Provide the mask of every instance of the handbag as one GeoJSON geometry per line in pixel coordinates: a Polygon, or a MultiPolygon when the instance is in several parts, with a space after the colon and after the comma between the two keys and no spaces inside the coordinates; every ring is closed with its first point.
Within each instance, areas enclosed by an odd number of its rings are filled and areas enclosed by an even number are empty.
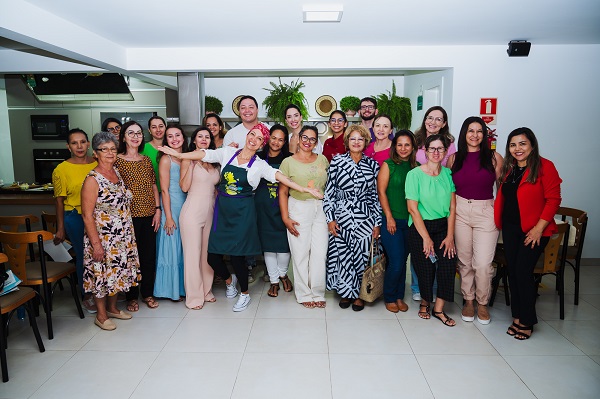
{"type": "Polygon", "coordinates": [[[383,295],[384,278],[386,261],[385,257],[380,248],[379,239],[373,238],[371,242],[371,247],[370,254],[367,265],[365,269],[360,289],[359,298],[367,302],[373,302],[383,295]]]}

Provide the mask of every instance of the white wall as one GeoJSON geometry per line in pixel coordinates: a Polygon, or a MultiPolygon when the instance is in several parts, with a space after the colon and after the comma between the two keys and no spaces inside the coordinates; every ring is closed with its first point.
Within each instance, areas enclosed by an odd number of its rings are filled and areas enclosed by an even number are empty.
{"type": "Polygon", "coordinates": [[[425,91],[436,86],[440,88],[440,101],[438,105],[442,105],[448,114],[450,125],[453,121],[452,113],[453,73],[453,69],[446,69],[448,70],[430,72],[426,73],[405,76],[404,85],[404,95],[410,99],[412,110],[412,122],[411,129],[413,132],[420,127],[425,113],[428,108],[428,104],[424,104],[422,110],[417,111],[417,98],[421,90],[425,91]]]}
{"type": "MultiPolygon", "coordinates": [[[[392,80],[396,85],[397,94],[402,95],[404,88],[403,76],[359,76],[355,77],[303,77],[299,79],[306,85],[302,90],[308,102],[310,117],[321,118],[315,109],[316,100],[323,95],[330,95],[339,103],[342,97],[352,95],[360,98],[385,93],[392,90],[392,80]]],[[[219,98],[224,103],[223,117],[235,117],[231,105],[236,96],[248,94],[254,96],[259,103],[260,108],[259,117],[264,117],[266,113],[262,106],[262,102],[269,93],[264,88],[273,89],[269,82],[279,83],[278,77],[242,77],[238,78],[205,78],[205,93],[219,98]]],[[[282,82],[287,84],[298,79],[294,77],[283,77],[282,82]]]]}

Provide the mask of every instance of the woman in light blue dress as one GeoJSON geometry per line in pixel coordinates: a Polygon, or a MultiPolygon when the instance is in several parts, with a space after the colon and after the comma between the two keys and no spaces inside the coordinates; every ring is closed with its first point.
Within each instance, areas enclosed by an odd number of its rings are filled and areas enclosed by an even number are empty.
{"type": "MultiPolygon", "coordinates": [[[[156,278],[154,288],[154,296],[179,301],[185,296],[184,281],[184,259],[180,232],[177,225],[182,207],[185,201],[187,194],[182,191],[179,185],[181,161],[175,157],[165,156],[160,153],[159,166],[159,174],[161,185],[161,205],[163,209],[160,229],[157,236],[157,259],[156,278]]],[[[162,144],[168,146],[178,152],[187,152],[187,142],[181,128],[177,125],[168,125],[162,144]]]]}

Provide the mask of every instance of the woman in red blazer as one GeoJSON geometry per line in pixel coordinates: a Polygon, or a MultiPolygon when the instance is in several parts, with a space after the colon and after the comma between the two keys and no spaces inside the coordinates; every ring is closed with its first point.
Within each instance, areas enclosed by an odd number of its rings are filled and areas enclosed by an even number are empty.
{"type": "Polygon", "coordinates": [[[494,208],[496,225],[502,232],[508,269],[513,324],[508,328],[507,333],[519,340],[529,339],[533,331],[533,325],[537,323],[535,308],[536,292],[534,284],[533,270],[551,235],[556,233],[557,229],[554,217],[561,203],[560,185],[562,181],[553,163],[539,155],[538,141],[530,128],[522,127],[511,132],[507,140],[505,160],[501,175],[501,185],[498,191],[494,208]]]}

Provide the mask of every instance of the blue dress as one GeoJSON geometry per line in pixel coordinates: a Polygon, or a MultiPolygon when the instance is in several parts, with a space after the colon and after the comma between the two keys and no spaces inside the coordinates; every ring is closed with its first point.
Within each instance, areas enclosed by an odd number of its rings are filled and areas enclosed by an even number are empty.
{"type": "Polygon", "coordinates": [[[168,236],[164,227],[166,220],[166,213],[161,199],[161,205],[163,209],[160,228],[157,235],[157,262],[156,275],[154,289],[154,296],[161,298],[169,298],[173,300],[178,300],[185,295],[184,282],[184,261],[182,245],[179,226],[179,218],[181,210],[187,196],[181,189],[179,185],[180,171],[180,165],[171,160],[169,190],[172,217],[177,226],[172,235],[168,236]]]}

